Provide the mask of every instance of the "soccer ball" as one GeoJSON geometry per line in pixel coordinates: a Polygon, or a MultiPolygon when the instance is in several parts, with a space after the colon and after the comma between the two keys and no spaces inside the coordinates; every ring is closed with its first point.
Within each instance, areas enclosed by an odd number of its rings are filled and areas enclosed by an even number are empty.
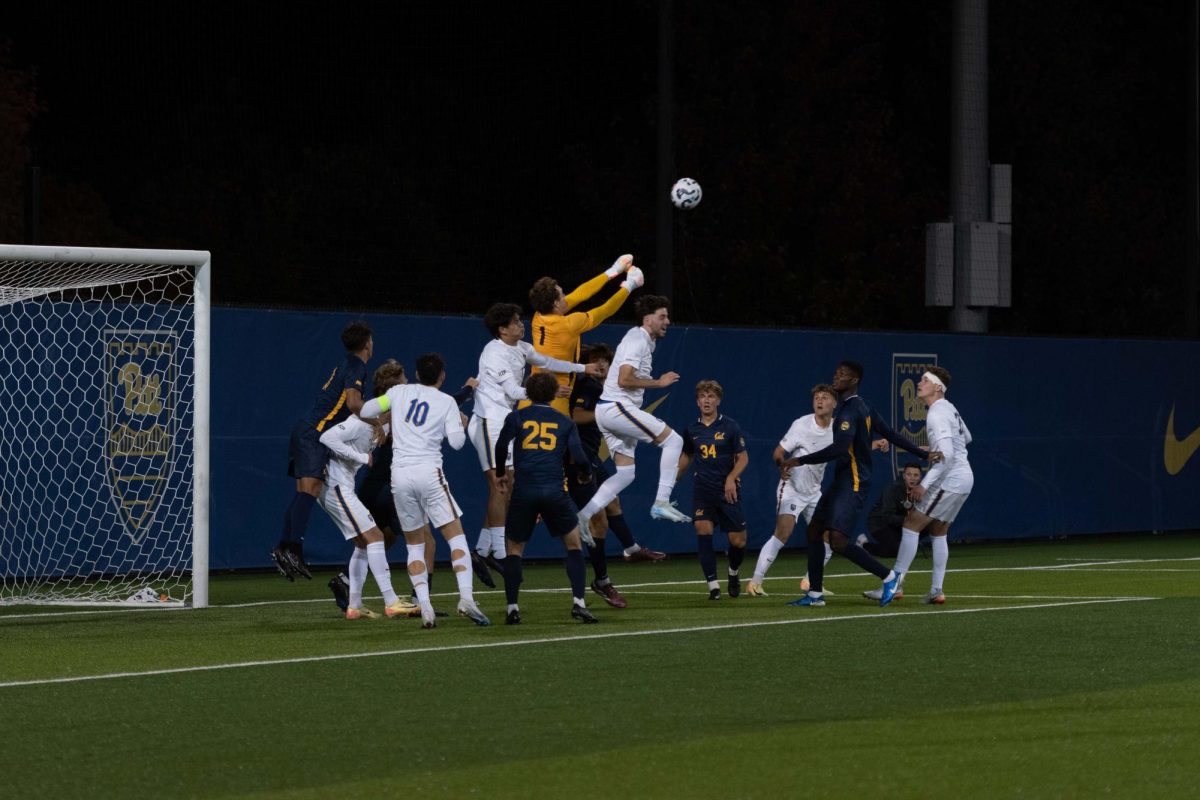
{"type": "Polygon", "coordinates": [[[684,210],[689,210],[696,207],[702,199],[702,190],[700,184],[693,179],[684,177],[678,180],[672,187],[670,191],[670,197],[673,204],[678,208],[684,210]]]}

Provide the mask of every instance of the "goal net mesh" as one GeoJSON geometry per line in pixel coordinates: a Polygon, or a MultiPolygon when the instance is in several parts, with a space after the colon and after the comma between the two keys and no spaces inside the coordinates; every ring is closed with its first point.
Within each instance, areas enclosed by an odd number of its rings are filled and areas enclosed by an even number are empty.
{"type": "Polygon", "coordinates": [[[191,561],[193,538],[193,436],[194,338],[193,268],[170,265],[73,263],[0,259],[0,510],[0,604],[186,604],[191,594],[191,561]]]}

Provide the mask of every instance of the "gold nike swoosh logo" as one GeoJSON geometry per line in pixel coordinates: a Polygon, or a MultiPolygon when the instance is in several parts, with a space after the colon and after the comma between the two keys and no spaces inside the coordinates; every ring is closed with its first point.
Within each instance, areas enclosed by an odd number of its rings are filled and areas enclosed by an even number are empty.
{"type": "MultiPolygon", "coordinates": [[[[609,459],[610,455],[606,441],[602,438],[600,447],[598,452],[598,456],[601,461],[605,461],[609,459]]],[[[641,409],[647,413],[651,413],[669,397],[669,393],[652,402],[648,407],[641,409]]]]}
{"type": "Polygon", "coordinates": [[[1174,404],[1168,418],[1164,441],[1164,464],[1168,474],[1175,475],[1182,471],[1185,465],[1200,447],[1200,427],[1196,428],[1193,432],[1181,441],[1176,437],[1174,429],[1174,404]]]}

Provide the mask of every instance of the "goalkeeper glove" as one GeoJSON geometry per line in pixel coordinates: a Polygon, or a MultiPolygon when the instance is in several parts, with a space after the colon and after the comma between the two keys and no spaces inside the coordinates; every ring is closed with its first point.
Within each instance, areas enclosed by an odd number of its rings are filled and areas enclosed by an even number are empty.
{"type": "Polygon", "coordinates": [[[636,267],[631,267],[628,272],[625,280],[621,283],[621,287],[632,293],[633,289],[640,288],[644,283],[644,275],[641,269],[636,267]]]}
{"type": "Polygon", "coordinates": [[[621,256],[614,262],[612,266],[605,271],[606,276],[610,279],[614,278],[628,271],[633,265],[633,255],[626,254],[621,256]]]}

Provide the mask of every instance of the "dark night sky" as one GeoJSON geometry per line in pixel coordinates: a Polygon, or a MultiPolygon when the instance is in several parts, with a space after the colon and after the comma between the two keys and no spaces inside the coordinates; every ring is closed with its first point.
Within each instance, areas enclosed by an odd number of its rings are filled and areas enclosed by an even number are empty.
{"type": "MultiPolygon", "coordinates": [[[[657,6],[649,1],[580,4],[389,3],[272,5],[263,9],[173,4],[80,7],[54,0],[13,12],[0,40],[0,239],[22,239],[22,176],[31,159],[43,170],[42,242],[212,249],[216,300],[231,304],[479,313],[494,300],[523,301],[531,280],[548,272],[567,282],[586,277],[626,250],[654,273],[657,6]]],[[[676,2],[676,172],[702,181],[705,203],[677,221],[676,308],[683,321],[863,328],[942,329],[946,312],[923,308],[924,225],[948,216],[949,2],[676,2]]],[[[1014,163],[1014,308],[991,314],[996,332],[1084,335],[1182,335],[1189,5],[1177,1],[1128,4],[1015,0],[991,3],[991,161],[1014,163]]]]}

